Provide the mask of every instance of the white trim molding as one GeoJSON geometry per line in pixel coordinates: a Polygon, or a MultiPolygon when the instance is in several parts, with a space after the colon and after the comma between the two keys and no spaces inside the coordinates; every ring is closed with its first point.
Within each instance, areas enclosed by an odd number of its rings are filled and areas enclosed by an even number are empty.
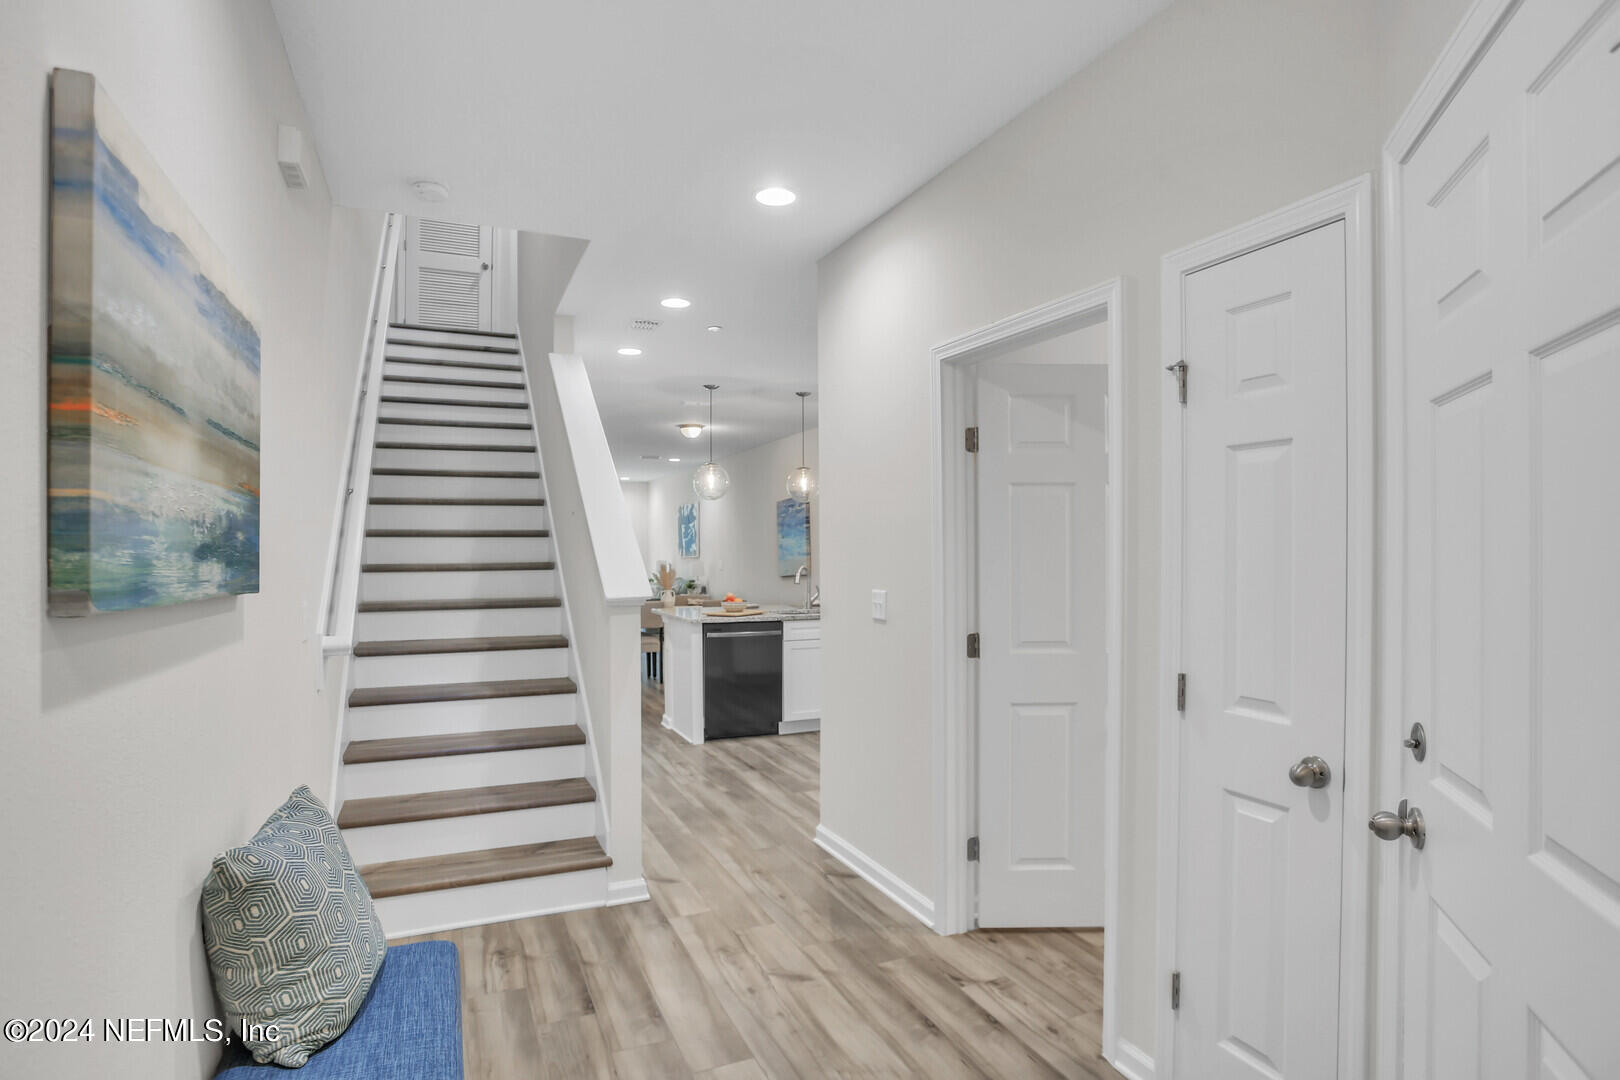
{"type": "Polygon", "coordinates": [[[934,903],[899,877],[823,825],[818,824],[814,836],[814,843],[930,928],[934,927],[934,903]]]}
{"type": "Polygon", "coordinates": [[[1121,1037],[1117,1039],[1115,1053],[1109,1060],[1116,1070],[1129,1080],[1156,1080],[1155,1059],[1133,1043],[1121,1037]]]}
{"type": "MultiPolygon", "coordinates": [[[[976,597],[959,583],[976,580],[975,499],[972,473],[957,435],[966,422],[972,364],[1028,340],[1099,322],[1107,322],[1107,426],[1108,484],[1105,512],[1107,545],[1105,640],[1107,656],[1104,775],[1104,937],[1112,944],[1119,913],[1119,843],[1122,757],[1124,596],[1128,554],[1124,540],[1129,503],[1125,457],[1126,381],[1124,377],[1124,283],[1116,278],[1003,319],[933,348],[930,358],[932,461],[935,510],[932,525],[932,553],[941,617],[934,621],[935,684],[934,735],[934,819],[937,824],[937,932],[962,933],[975,926],[975,877],[966,858],[966,844],[975,827],[977,800],[975,737],[976,678],[960,647],[975,617],[976,597]]],[[[1110,1061],[1117,1056],[1118,949],[1104,948],[1102,1050],[1110,1061]]]]}
{"type": "MultiPolygon", "coordinates": [[[[1375,583],[1375,413],[1372,178],[1365,175],[1163,257],[1161,280],[1161,362],[1166,368],[1182,360],[1184,278],[1189,274],[1334,222],[1345,223],[1348,482],[1346,697],[1342,855],[1339,1077],[1368,1076],[1366,1052],[1371,839],[1363,823],[1369,816],[1372,796],[1373,606],[1375,583]]],[[[1176,710],[1176,676],[1182,669],[1184,410],[1168,374],[1161,387],[1161,598],[1158,753],[1158,841],[1155,987],[1167,987],[1177,962],[1180,777],[1180,715],[1176,710]]],[[[1157,993],[1156,1061],[1159,1078],[1174,1078],[1175,1020],[1168,993],[1157,993]]]]}
{"type": "Polygon", "coordinates": [[[650,894],[645,879],[640,877],[628,880],[608,883],[605,905],[609,907],[650,900],[650,894]]]}

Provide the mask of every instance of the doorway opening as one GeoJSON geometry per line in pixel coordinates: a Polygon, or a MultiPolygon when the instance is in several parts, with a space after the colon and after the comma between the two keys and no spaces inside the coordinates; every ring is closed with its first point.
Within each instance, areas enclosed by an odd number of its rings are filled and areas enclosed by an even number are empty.
{"type": "MultiPolygon", "coordinates": [[[[1097,927],[1106,940],[1117,924],[1124,558],[1122,282],[1115,279],[986,326],[934,349],[936,524],[933,544],[942,617],[936,621],[935,818],[940,824],[935,929],[948,934],[995,926],[1097,927]]],[[[1117,968],[1104,948],[1102,1054],[1116,1059],[1117,968]]]]}

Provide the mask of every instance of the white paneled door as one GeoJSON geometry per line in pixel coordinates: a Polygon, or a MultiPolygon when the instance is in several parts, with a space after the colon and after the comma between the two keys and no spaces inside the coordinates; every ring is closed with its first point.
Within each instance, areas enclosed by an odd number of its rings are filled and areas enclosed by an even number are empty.
{"type": "Polygon", "coordinates": [[[1185,427],[1182,649],[1186,680],[1181,742],[1177,952],[1180,992],[1174,1039],[1175,1075],[1203,1080],[1332,1078],[1337,1062],[1346,654],[1347,498],[1346,234],[1340,220],[1185,276],[1182,353],[1189,366],[1185,427]]]}
{"type": "Polygon", "coordinates": [[[1104,887],[1105,620],[1106,368],[1098,365],[1003,362],[985,363],[978,372],[979,683],[978,735],[980,860],[978,923],[983,927],[1102,926],[1104,887]]]}
{"type": "Polygon", "coordinates": [[[492,285],[493,229],[486,227],[414,217],[409,217],[405,231],[400,277],[405,321],[417,325],[466,330],[490,330],[492,326],[492,285]]]}
{"type": "Polygon", "coordinates": [[[1425,845],[1395,835],[1400,895],[1399,1001],[1380,1003],[1380,1021],[1396,1026],[1402,1080],[1524,1076],[1568,1080],[1620,1077],[1620,788],[1609,775],[1620,756],[1620,717],[1613,683],[1620,650],[1620,421],[1620,4],[1612,0],[1530,0],[1510,4],[1439,113],[1398,160],[1401,393],[1405,413],[1401,729],[1420,721],[1426,734],[1423,758],[1403,749],[1398,792],[1423,815],[1425,845]]]}

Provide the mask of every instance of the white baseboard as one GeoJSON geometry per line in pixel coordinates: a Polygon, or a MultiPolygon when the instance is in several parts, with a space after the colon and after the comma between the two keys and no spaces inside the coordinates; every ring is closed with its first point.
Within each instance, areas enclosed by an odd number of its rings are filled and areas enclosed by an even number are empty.
{"type": "Polygon", "coordinates": [[[650,900],[650,895],[644,877],[627,881],[609,882],[607,889],[606,906],[613,906],[650,900]]]}
{"type": "Polygon", "coordinates": [[[779,727],[778,734],[785,735],[820,731],[820,717],[779,721],[779,727]]]}
{"type": "Polygon", "coordinates": [[[814,836],[814,842],[931,929],[934,925],[934,904],[930,899],[819,823],[814,836]]]}
{"type": "Polygon", "coordinates": [[[670,730],[687,742],[693,745],[702,745],[703,739],[694,739],[683,731],[676,725],[668,714],[664,714],[661,718],[662,726],[670,730]]]}
{"type": "Polygon", "coordinates": [[[1117,1040],[1116,1053],[1109,1063],[1128,1080],[1155,1080],[1155,1064],[1153,1058],[1126,1039],[1121,1038],[1117,1040]]]}

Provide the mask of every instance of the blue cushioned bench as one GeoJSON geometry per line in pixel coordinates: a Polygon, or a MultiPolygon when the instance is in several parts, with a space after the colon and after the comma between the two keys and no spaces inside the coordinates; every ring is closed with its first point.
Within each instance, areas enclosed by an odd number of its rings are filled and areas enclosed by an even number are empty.
{"type": "Polygon", "coordinates": [[[272,1064],[256,1064],[238,1043],[228,1049],[215,1080],[383,1080],[463,1080],[458,951],[452,942],[433,941],[388,947],[382,969],[347,1030],[340,1037],[311,1056],[305,1066],[295,1070],[272,1064]]]}

